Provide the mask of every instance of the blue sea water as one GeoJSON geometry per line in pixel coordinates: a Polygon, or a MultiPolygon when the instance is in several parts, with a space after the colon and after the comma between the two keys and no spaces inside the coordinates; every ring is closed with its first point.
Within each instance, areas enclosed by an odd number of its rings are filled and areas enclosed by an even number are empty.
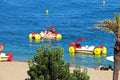
{"type": "Polygon", "coordinates": [[[82,66],[83,67],[96,67],[100,65],[106,65],[106,66],[110,64],[113,65],[113,62],[107,61],[105,57],[113,55],[113,50],[114,42],[116,37],[114,34],[108,33],[108,32],[96,29],[93,28],[93,25],[98,23],[98,21],[106,19],[113,19],[114,17],[114,12],[120,12],[120,1],[118,0],[112,1],[114,0],[106,0],[106,4],[104,5],[102,4],[102,0],[0,0],[0,43],[1,43],[5,44],[5,48],[3,52],[7,53],[8,51],[12,52],[15,61],[16,60],[26,61],[30,58],[36,53],[36,49],[40,47],[41,44],[47,43],[53,45],[51,46],[63,47],[64,49],[64,55],[63,59],[67,62],[70,62],[73,66],[78,64],[82,66]],[[98,58],[92,55],[90,55],[76,54],[73,58],[68,52],[69,43],[80,37],[84,37],[85,41],[80,42],[80,44],[85,45],[93,45],[97,46],[102,45],[102,44],[106,46],[108,50],[107,56],[101,56],[98,58]],[[49,42],[32,43],[28,40],[28,36],[30,32],[39,32],[47,28],[50,25],[55,26],[55,27],[59,33],[61,33],[63,37],[61,41],[52,41],[54,42],[47,41],[49,42]],[[46,15],[45,11],[48,10],[50,14],[46,15]]]}

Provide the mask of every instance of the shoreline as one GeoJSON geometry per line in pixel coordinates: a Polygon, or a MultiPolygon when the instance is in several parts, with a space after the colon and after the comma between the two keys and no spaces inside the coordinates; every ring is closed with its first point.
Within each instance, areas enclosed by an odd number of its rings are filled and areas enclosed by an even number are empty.
{"type": "MultiPolygon", "coordinates": [[[[0,62],[0,72],[1,70],[0,75],[0,80],[25,80],[25,78],[29,78],[29,77],[27,73],[28,69],[29,71],[28,64],[28,63],[24,61],[14,61],[10,62],[0,62]]],[[[90,80],[112,80],[113,71],[106,71],[96,70],[93,68],[87,68],[88,70],[88,75],[90,76],[90,80]]],[[[70,67],[70,72],[72,72],[75,68],[76,67],[70,67]]],[[[85,68],[81,68],[81,72],[83,69],[85,68]]],[[[119,73],[119,77],[120,79],[120,75],[119,73]]]]}

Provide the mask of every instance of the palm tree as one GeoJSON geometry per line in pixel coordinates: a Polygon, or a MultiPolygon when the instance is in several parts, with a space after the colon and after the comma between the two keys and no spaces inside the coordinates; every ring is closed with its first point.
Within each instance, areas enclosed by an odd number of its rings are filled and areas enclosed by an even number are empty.
{"type": "Polygon", "coordinates": [[[114,21],[110,20],[104,20],[102,24],[97,24],[97,27],[100,27],[102,29],[115,33],[117,38],[115,42],[114,51],[114,65],[113,76],[113,80],[118,80],[119,70],[120,56],[120,15],[116,13],[114,13],[114,18],[115,20],[114,21]]]}

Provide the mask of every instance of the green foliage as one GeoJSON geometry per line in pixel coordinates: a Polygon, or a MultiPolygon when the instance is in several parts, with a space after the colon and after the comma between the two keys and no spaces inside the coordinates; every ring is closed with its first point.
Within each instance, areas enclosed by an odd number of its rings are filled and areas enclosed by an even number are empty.
{"type": "Polygon", "coordinates": [[[72,80],[89,80],[90,78],[87,74],[87,69],[86,68],[82,70],[84,71],[82,72],[81,73],[81,69],[79,65],[77,65],[75,69],[74,71],[73,69],[73,74],[72,75],[74,79],[72,80]]]}
{"type": "Polygon", "coordinates": [[[37,52],[34,57],[34,58],[29,60],[28,62],[29,68],[28,75],[31,77],[27,80],[89,80],[87,75],[87,71],[86,70],[82,72],[80,70],[79,71],[77,66],[76,69],[75,68],[74,73],[70,73],[69,66],[70,68],[70,63],[65,63],[63,59],[61,58],[63,58],[62,54],[63,56],[63,48],[52,48],[48,45],[45,45],[41,46],[38,50],[37,48],[37,52]]]}
{"type": "Polygon", "coordinates": [[[114,14],[114,18],[117,24],[120,24],[120,15],[115,12],[114,14]]]}
{"type": "Polygon", "coordinates": [[[97,24],[96,26],[100,29],[108,31],[116,34],[116,35],[120,35],[120,14],[116,13],[114,13],[114,20],[103,20],[101,24],[97,24]]]}

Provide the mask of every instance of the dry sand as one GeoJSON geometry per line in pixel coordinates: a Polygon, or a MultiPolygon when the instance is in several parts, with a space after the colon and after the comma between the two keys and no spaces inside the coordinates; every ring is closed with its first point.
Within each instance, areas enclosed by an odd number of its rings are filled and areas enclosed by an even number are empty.
{"type": "MultiPolygon", "coordinates": [[[[22,62],[15,61],[11,62],[0,62],[0,80],[26,80],[24,79],[30,77],[27,75],[28,67],[28,63],[26,62],[22,62]]],[[[90,80],[112,80],[112,76],[113,72],[111,71],[103,71],[97,70],[90,68],[88,68],[88,75],[90,76],[90,80]]],[[[70,68],[71,72],[73,72],[71,71],[75,68],[73,67],[70,68]]],[[[119,77],[120,79],[120,74],[119,77]]]]}

